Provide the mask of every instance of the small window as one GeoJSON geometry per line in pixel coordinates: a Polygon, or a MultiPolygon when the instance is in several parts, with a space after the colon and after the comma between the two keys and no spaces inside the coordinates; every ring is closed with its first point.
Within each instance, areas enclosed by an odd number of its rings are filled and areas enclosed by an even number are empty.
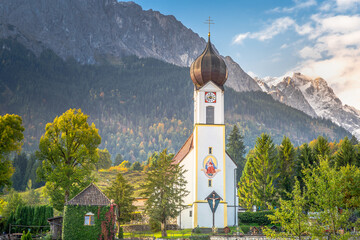
{"type": "Polygon", "coordinates": [[[192,211],[190,209],[189,213],[189,217],[192,217],[192,211]]]}
{"type": "Polygon", "coordinates": [[[208,182],[208,187],[212,187],[212,179],[209,179],[208,182]]]}
{"type": "Polygon", "coordinates": [[[209,147],[209,154],[212,154],[212,147],[209,147]]]}
{"type": "Polygon", "coordinates": [[[214,107],[212,106],[207,106],[206,109],[206,124],[214,124],[214,107]]]}
{"type": "Polygon", "coordinates": [[[94,214],[90,212],[85,215],[85,220],[84,225],[93,225],[95,224],[94,219],[95,221],[94,214]]]}

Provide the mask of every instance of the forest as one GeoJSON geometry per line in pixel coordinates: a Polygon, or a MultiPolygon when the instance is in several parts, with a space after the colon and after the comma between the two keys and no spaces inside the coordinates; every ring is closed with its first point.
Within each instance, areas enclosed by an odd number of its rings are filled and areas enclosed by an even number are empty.
{"type": "MultiPolygon", "coordinates": [[[[121,154],[125,160],[143,162],[154,152],[167,148],[170,153],[175,153],[191,133],[193,121],[193,107],[192,103],[193,87],[189,74],[189,68],[176,66],[154,59],[140,59],[134,56],[126,57],[119,61],[104,61],[97,65],[81,65],[74,59],[63,60],[48,49],[37,56],[13,39],[1,39],[0,60],[2,64],[0,71],[0,114],[12,113],[21,116],[25,127],[23,152],[30,156],[38,147],[39,138],[45,133],[45,125],[70,108],[81,108],[98,129],[102,139],[100,148],[108,150],[114,162],[116,154],[121,154]]],[[[270,133],[276,145],[280,143],[284,135],[288,136],[296,147],[321,135],[332,141],[337,141],[347,136],[352,137],[349,132],[325,119],[314,119],[299,111],[274,100],[264,92],[236,92],[229,88],[225,88],[225,118],[227,135],[235,124],[240,128],[248,152],[254,145],[256,137],[265,132],[270,133]]]]}

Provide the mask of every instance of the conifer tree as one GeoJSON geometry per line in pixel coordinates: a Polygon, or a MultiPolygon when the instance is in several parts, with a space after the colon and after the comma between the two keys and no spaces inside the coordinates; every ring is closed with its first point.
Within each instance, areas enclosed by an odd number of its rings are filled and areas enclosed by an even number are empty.
{"type": "Polygon", "coordinates": [[[131,213],[136,209],[133,205],[134,198],[133,197],[133,192],[134,188],[130,185],[122,175],[121,173],[118,173],[115,180],[113,180],[109,187],[105,190],[105,194],[111,199],[115,199],[114,200],[118,207],[118,214],[117,218],[118,226],[120,226],[120,224],[124,224],[130,221],[131,219],[131,213]]]}
{"type": "Polygon", "coordinates": [[[330,155],[330,147],[327,139],[322,136],[319,136],[313,148],[313,152],[316,160],[317,160],[317,164],[319,162],[319,158],[323,158],[330,155]]]}
{"type": "Polygon", "coordinates": [[[284,136],[283,140],[281,144],[278,148],[279,165],[280,169],[280,175],[278,179],[278,187],[280,191],[281,197],[284,199],[288,199],[288,194],[286,193],[291,193],[292,191],[292,187],[294,183],[293,179],[294,175],[294,168],[296,157],[296,153],[294,148],[289,138],[284,136]]]}
{"type": "Polygon", "coordinates": [[[112,165],[117,166],[120,164],[124,161],[122,155],[119,153],[118,153],[115,158],[114,164],[112,165]]]}
{"type": "Polygon", "coordinates": [[[269,134],[262,133],[260,137],[257,138],[256,143],[254,150],[253,166],[254,188],[254,193],[256,204],[262,208],[260,209],[267,209],[268,206],[276,203],[277,195],[275,189],[274,184],[280,174],[277,171],[278,167],[278,163],[276,151],[274,144],[269,134]]]}
{"type": "Polygon", "coordinates": [[[227,152],[234,161],[236,162],[237,166],[237,182],[239,181],[245,165],[245,160],[244,156],[245,152],[245,148],[243,140],[243,136],[241,135],[239,130],[237,126],[235,124],[228,138],[227,148],[227,152]]]}
{"type": "Polygon", "coordinates": [[[356,163],[356,154],[354,146],[351,143],[347,136],[341,141],[338,151],[336,152],[334,160],[337,167],[345,166],[348,165],[355,165],[356,163]]]}
{"type": "Polygon", "coordinates": [[[304,186],[304,182],[303,178],[304,178],[303,170],[310,167],[311,168],[313,167],[316,160],[315,159],[312,150],[307,143],[304,143],[304,144],[300,146],[298,152],[299,150],[298,156],[296,160],[295,167],[295,173],[294,173],[298,180],[302,190],[304,186]]]}
{"type": "Polygon", "coordinates": [[[238,191],[239,201],[239,205],[249,210],[255,205],[254,196],[254,188],[253,167],[253,150],[250,150],[249,154],[247,156],[247,160],[241,177],[238,185],[239,185],[238,191]]]}
{"type": "Polygon", "coordinates": [[[184,207],[183,202],[183,198],[190,192],[186,190],[186,184],[187,182],[184,176],[185,171],[182,166],[172,163],[173,154],[168,154],[166,149],[160,153],[158,160],[153,164],[146,173],[145,184],[141,185],[144,190],[143,195],[148,198],[146,205],[146,211],[149,217],[160,222],[161,222],[161,230],[163,238],[167,236],[166,228],[167,220],[171,217],[177,217],[180,212],[180,209],[184,207]]]}

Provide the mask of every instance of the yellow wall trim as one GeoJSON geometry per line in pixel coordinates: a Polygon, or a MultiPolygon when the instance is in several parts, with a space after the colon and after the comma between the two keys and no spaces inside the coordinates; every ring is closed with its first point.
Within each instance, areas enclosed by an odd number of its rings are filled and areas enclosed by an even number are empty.
{"type": "Polygon", "coordinates": [[[224,226],[225,226],[229,225],[227,223],[227,204],[228,203],[224,204],[224,226]]]}

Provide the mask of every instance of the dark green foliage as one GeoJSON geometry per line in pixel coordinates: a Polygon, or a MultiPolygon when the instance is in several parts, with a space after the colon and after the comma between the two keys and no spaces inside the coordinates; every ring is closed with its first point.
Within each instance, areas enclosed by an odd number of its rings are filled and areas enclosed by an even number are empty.
{"type": "Polygon", "coordinates": [[[142,168],[141,164],[137,161],[136,161],[131,165],[130,170],[133,171],[141,171],[142,169],[142,168]]]}
{"type": "Polygon", "coordinates": [[[168,154],[166,149],[160,153],[158,158],[146,173],[145,182],[142,186],[143,190],[143,196],[148,198],[146,202],[146,212],[150,218],[161,222],[162,237],[167,237],[166,228],[167,220],[170,218],[174,218],[178,216],[180,209],[184,207],[184,198],[189,192],[186,188],[187,181],[184,176],[185,171],[182,166],[173,163],[173,154],[168,154]]]}
{"type": "Polygon", "coordinates": [[[291,193],[294,182],[294,168],[296,160],[296,153],[294,148],[289,138],[284,136],[283,140],[281,144],[278,148],[278,154],[280,174],[278,179],[277,182],[277,187],[280,192],[280,195],[282,199],[288,199],[288,193],[291,193]]]}
{"type": "Polygon", "coordinates": [[[99,159],[97,163],[95,165],[97,170],[100,169],[106,169],[110,168],[112,164],[111,157],[111,156],[107,149],[98,149],[99,159]]]}
{"type": "Polygon", "coordinates": [[[267,216],[268,215],[273,215],[273,211],[266,211],[254,212],[246,211],[248,212],[239,213],[238,216],[239,220],[239,224],[248,223],[254,223],[262,226],[271,224],[271,222],[267,216]]]}
{"type": "Polygon", "coordinates": [[[244,234],[248,234],[250,230],[250,226],[244,225],[245,226],[241,226],[241,229],[244,234]]]}
{"type": "Polygon", "coordinates": [[[31,180],[32,184],[32,188],[38,188],[44,185],[45,183],[41,181],[41,182],[37,181],[36,172],[36,170],[40,164],[35,155],[36,154],[32,154],[28,157],[23,151],[20,155],[16,155],[14,158],[13,163],[14,169],[15,167],[15,172],[12,177],[13,184],[13,188],[18,191],[23,191],[26,189],[28,181],[31,180]]]}
{"type": "MultiPolygon", "coordinates": [[[[13,225],[34,226],[47,226],[49,227],[37,228],[31,228],[31,233],[36,233],[41,231],[44,232],[50,230],[49,224],[46,219],[53,217],[53,208],[50,206],[44,205],[42,206],[18,206],[15,211],[11,212],[10,216],[7,219],[4,230],[8,232],[9,224],[13,225]]],[[[27,231],[29,227],[12,227],[11,231],[16,232],[27,231]]]]}
{"type": "MultiPolygon", "coordinates": [[[[73,106],[80,108],[91,117],[90,121],[95,123],[103,140],[100,148],[107,148],[114,157],[118,153],[131,162],[138,161],[143,162],[155,151],[166,148],[171,152],[176,152],[191,133],[193,126],[193,100],[192,102],[193,86],[189,76],[189,68],[180,67],[153,59],[130,57],[123,58],[117,65],[82,65],[73,60],[64,61],[50,51],[44,51],[39,58],[12,39],[0,40],[0,46],[6,46],[0,49],[0,114],[12,111],[21,115],[26,129],[26,136],[23,148],[27,151],[32,151],[37,148],[40,137],[44,132],[44,125],[73,106]]],[[[320,135],[325,135],[330,139],[340,139],[351,134],[327,120],[313,119],[300,111],[291,108],[274,100],[264,92],[250,92],[238,93],[226,87],[225,106],[226,132],[230,133],[234,124],[238,126],[248,150],[254,146],[255,139],[265,130],[272,133],[274,142],[279,144],[284,134],[291,137],[292,143],[296,145],[309,141],[320,135]]]]}
{"type": "Polygon", "coordinates": [[[122,224],[126,224],[124,223],[130,222],[132,212],[137,208],[132,205],[132,204],[134,200],[133,195],[134,188],[128,183],[122,175],[121,173],[118,173],[116,177],[116,178],[105,191],[105,195],[106,194],[108,198],[113,199],[118,206],[118,213],[117,218],[119,225],[122,224]]]}
{"type": "Polygon", "coordinates": [[[252,166],[254,183],[254,194],[255,204],[261,207],[262,210],[267,209],[271,205],[275,204],[278,198],[277,193],[275,187],[275,183],[279,175],[278,168],[279,170],[279,164],[276,152],[275,146],[269,134],[263,134],[259,137],[257,139],[254,149],[252,166]]]}
{"type": "Polygon", "coordinates": [[[116,166],[120,164],[124,161],[122,155],[118,153],[115,158],[114,164],[112,165],[116,166]]]}
{"type": "Polygon", "coordinates": [[[340,147],[336,153],[335,156],[334,161],[336,166],[339,167],[345,166],[348,165],[355,165],[357,161],[356,160],[356,153],[355,148],[352,144],[348,137],[345,137],[340,143],[340,147]]]}
{"type": "Polygon", "coordinates": [[[303,170],[310,167],[313,167],[316,161],[316,160],[312,151],[312,150],[307,143],[305,143],[299,147],[298,150],[298,156],[295,165],[294,169],[295,173],[294,173],[300,183],[301,189],[304,187],[304,180],[303,182],[304,175],[303,170]]]}
{"type": "Polygon", "coordinates": [[[157,232],[161,230],[161,222],[153,218],[150,218],[149,221],[149,225],[152,232],[157,232]]]}
{"type": "Polygon", "coordinates": [[[119,227],[118,237],[119,239],[123,239],[124,238],[124,234],[123,229],[122,227],[119,227]]]}
{"type": "Polygon", "coordinates": [[[101,222],[106,220],[104,215],[109,211],[110,207],[108,206],[78,206],[66,205],[64,208],[63,231],[62,235],[62,239],[65,240],[83,239],[90,240],[98,240],[102,232],[101,226],[101,222]],[[84,225],[85,214],[90,212],[93,213],[95,218],[95,225],[84,225]]]}
{"type": "Polygon", "coordinates": [[[323,136],[319,136],[313,148],[313,153],[318,164],[320,158],[323,158],[327,156],[330,156],[330,148],[328,140],[324,137],[323,136]]]}
{"type": "Polygon", "coordinates": [[[226,148],[227,152],[237,165],[237,182],[239,181],[242,173],[245,166],[246,160],[244,156],[246,151],[245,150],[244,142],[243,141],[243,137],[240,133],[239,130],[235,124],[228,138],[228,144],[227,142],[226,148]]]}

